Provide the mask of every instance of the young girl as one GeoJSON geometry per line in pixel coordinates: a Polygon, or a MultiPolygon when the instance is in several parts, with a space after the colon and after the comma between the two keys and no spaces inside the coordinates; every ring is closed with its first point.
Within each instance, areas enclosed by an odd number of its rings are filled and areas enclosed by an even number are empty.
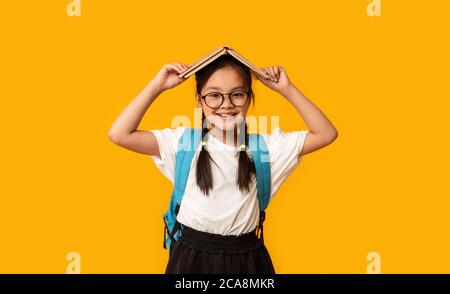
{"type": "MultiPolygon", "coordinates": [[[[248,108],[254,99],[251,70],[229,55],[224,55],[196,73],[196,101],[202,112],[202,137],[192,162],[187,181],[186,188],[176,219],[183,227],[181,238],[171,244],[169,260],[166,269],[166,273],[275,273],[271,259],[262,239],[257,237],[256,228],[261,225],[257,194],[254,163],[248,151],[248,135],[245,120],[248,108]]],[[[271,79],[256,78],[261,82],[287,99],[297,110],[305,121],[310,130],[284,132],[277,128],[270,134],[261,134],[265,140],[269,154],[271,183],[270,197],[273,197],[283,182],[289,176],[299,163],[303,155],[313,152],[333,142],[337,136],[337,130],[322,112],[291,83],[284,68],[280,66],[262,67],[271,79]]],[[[173,182],[175,175],[175,161],[178,143],[185,128],[181,127],[147,131],[136,130],[148,108],[161,93],[182,83],[178,75],[186,70],[191,66],[180,63],[165,64],[157,75],[125,109],[115,121],[109,133],[110,140],[116,144],[133,151],[150,155],[161,172],[173,182]]]]}

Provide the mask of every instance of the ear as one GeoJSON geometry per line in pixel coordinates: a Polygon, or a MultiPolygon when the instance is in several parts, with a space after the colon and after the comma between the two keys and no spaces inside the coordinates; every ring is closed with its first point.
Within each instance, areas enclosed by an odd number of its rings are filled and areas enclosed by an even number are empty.
{"type": "Polygon", "coordinates": [[[201,98],[198,93],[195,93],[195,98],[197,102],[197,106],[199,107],[202,107],[201,100],[201,98]]]}

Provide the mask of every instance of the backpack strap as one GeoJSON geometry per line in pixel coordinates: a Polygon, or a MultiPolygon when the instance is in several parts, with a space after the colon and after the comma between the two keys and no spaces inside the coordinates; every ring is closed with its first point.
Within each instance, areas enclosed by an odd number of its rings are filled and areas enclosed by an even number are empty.
{"type": "Polygon", "coordinates": [[[256,234],[260,234],[260,238],[264,243],[263,230],[263,225],[265,218],[265,211],[270,201],[271,191],[271,174],[269,152],[265,141],[263,136],[259,134],[249,134],[249,147],[254,163],[256,171],[257,189],[257,194],[259,203],[260,211],[260,217],[256,234]]]}
{"type": "Polygon", "coordinates": [[[178,143],[176,157],[174,181],[174,188],[170,199],[168,211],[163,216],[165,230],[164,231],[164,240],[163,247],[171,249],[171,242],[175,242],[180,236],[182,226],[177,222],[176,218],[185,190],[192,160],[196,152],[196,150],[201,138],[201,129],[186,128],[183,133],[178,143]]]}
{"type": "Polygon", "coordinates": [[[264,211],[267,207],[269,203],[270,199],[271,189],[271,174],[269,152],[265,141],[263,136],[259,134],[249,134],[249,151],[251,152],[253,161],[254,161],[256,171],[257,189],[257,194],[259,202],[260,211],[264,211]]]}

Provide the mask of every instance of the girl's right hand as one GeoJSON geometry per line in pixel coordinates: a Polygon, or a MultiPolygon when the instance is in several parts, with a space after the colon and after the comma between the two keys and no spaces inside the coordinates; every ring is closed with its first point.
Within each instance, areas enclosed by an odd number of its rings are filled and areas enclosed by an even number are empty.
{"type": "Polygon", "coordinates": [[[179,78],[177,75],[185,71],[191,67],[191,65],[187,65],[182,63],[171,63],[169,64],[165,64],[158,73],[155,77],[152,82],[156,84],[163,91],[173,88],[180,84],[186,80],[186,78],[179,78]]]}

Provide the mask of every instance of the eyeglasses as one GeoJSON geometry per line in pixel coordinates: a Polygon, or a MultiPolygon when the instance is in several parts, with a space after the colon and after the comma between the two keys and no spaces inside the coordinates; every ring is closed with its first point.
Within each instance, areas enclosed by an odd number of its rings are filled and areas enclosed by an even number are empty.
{"type": "Polygon", "coordinates": [[[239,106],[244,106],[247,101],[250,94],[246,91],[242,90],[238,90],[228,94],[224,94],[217,92],[212,92],[202,96],[200,95],[201,97],[205,102],[208,107],[215,109],[219,108],[223,103],[224,101],[224,96],[227,95],[230,97],[231,104],[238,107],[239,106]]]}

